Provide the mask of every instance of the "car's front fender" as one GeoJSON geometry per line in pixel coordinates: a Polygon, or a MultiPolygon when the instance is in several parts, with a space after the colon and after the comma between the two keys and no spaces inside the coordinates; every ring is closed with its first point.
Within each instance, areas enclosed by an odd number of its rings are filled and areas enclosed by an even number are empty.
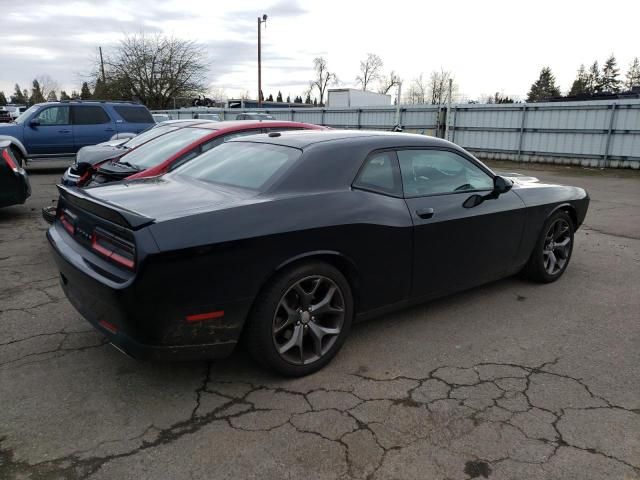
{"type": "Polygon", "coordinates": [[[22,155],[26,158],[28,155],[28,153],[23,143],[17,138],[13,136],[7,135],[0,135],[0,141],[8,141],[19,150],[22,155]]]}

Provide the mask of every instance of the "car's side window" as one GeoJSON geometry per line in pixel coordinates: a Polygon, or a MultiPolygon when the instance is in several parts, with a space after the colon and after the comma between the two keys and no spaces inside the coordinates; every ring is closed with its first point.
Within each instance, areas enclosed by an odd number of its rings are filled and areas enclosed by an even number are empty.
{"type": "Polygon", "coordinates": [[[39,120],[40,124],[44,126],[49,125],[66,125],[70,124],[69,113],[69,106],[58,106],[54,107],[47,108],[41,112],[39,114],[37,118],[39,120]]]}
{"type": "Polygon", "coordinates": [[[198,148],[184,154],[171,164],[169,170],[173,170],[186,163],[194,158],[198,156],[202,153],[198,148]]]}
{"type": "Polygon", "coordinates": [[[244,136],[256,134],[261,133],[262,129],[256,129],[252,130],[249,130],[238,132],[231,133],[214,139],[202,145],[201,150],[205,152],[213,148],[234,138],[244,136]]]}
{"type": "Polygon", "coordinates": [[[401,171],[404,193],[406,197],[410,197],[470,191],[493,190],[493,180],[488,174],[469,160],[454,152],[443,150],[413,150],[401,150],[397,152],[401,171]]]}
{"type": "Polygon", "coordinates": [[[73,106],[73,123],[76,125],[93,125],[110,123],[111,120],[107,113],[100,106],[73,106]]]}
{"type": "Polygon", "coordinates": [[[358,175],[353,185],[354,187],[377,192],[393,195],[401,195],[402,191],[399,177],[396,166],[395,153],[390,151],[372,154],[365,162],[358,175]]]}

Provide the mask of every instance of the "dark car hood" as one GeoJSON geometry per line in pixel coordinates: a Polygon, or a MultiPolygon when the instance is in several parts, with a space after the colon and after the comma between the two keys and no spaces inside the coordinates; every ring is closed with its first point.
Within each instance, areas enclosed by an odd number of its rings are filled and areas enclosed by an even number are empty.
{"type": "Polygon", "coordinates": [[[97,145],[93,146],[87,146],[80,149],[77,154],[76,159],[76,163],[85,162],[94,165],[109,160],[118,158],[128,152],[130,149],[115,146],[105,145],[97,145]]]}
{"type": "Polygon", "coordinates": [[[84,189],[85,194],[104,202],[111,203],[125,209],[160,221],[207,211],[217,210],[245,203],[255,196],[255,192],[218,186],[175,175],[146,178],[115,183],[84,189]]]}

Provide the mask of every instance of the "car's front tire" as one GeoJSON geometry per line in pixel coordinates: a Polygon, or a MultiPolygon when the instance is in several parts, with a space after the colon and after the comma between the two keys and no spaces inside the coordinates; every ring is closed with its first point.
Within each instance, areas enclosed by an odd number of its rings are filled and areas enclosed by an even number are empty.
{"type": "Polygon", "coordinates": [[[349,333],[353,315],[353,300],[350,286],[344,276],[334,266],[319,262],[308,262],[288,269],[278,274],[263,290],[256,300],[245,333],[248,348],[253,357],[260,363],[285,376],[304,376],[321,369],[336,355],[349,333]]]}
{"type": "Polygon", "coordinates": [[[549,283],[555,281],[562,276],[568,265],[572,254],[574,239],[574,226],[571,218],[566,211],[557,211],[545,223],[530,258],[523,270],[524,275],[532,280],[543,283],[549,283]]]}

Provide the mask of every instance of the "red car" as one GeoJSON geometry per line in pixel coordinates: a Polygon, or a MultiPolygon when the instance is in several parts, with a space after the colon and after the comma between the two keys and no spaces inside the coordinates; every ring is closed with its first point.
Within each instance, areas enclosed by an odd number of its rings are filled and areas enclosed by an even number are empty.
{"type": "Polygon", "coordinates": [[[172,170],[216,146],[238,136],[278,131],[311,129],[315,130],[326,128],[316,125],[303,123],[283,121],[225,121],[193,125],[164,134],[138,147],[122,156],[116,162],[107,162],[87,169],[78,182],[78,186],[93,186],[129,178],[140,178],[160,175],[172,170]]]}

